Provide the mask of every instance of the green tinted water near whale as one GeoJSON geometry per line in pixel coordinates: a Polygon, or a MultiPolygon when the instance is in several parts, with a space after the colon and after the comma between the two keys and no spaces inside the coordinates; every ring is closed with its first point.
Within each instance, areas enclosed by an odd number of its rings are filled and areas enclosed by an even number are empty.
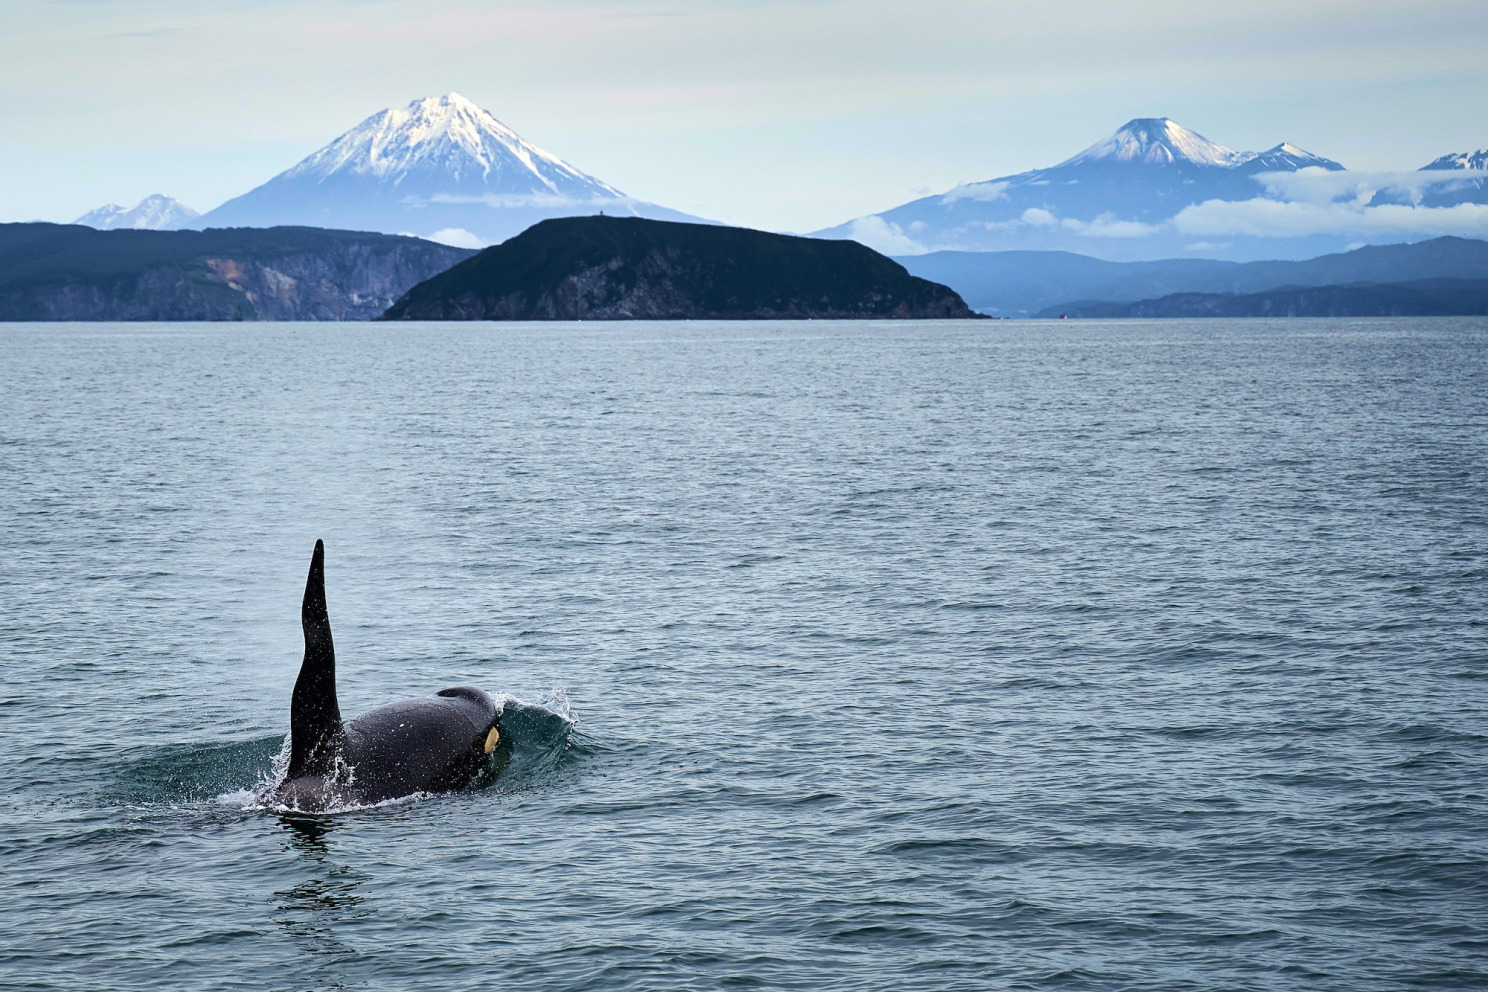
{"type": "Polygon", "coordinates": [[[16,988],[515,989],[1366,989],[1480,988],[1488,983],[1488,697],[1488,458],[1488,323],[1468,319],[1348,322],[479,325],[21,325],[0,327],[0,762],[0,975],[16,988]],[[320,535],[337,551],[331,600],[345,713],[463,683],[511,694],[501,725],[512,751],[472,789],[331,816],[282,818],[253,801],[281,761],[301,641],[305,549],[320,535]]]}

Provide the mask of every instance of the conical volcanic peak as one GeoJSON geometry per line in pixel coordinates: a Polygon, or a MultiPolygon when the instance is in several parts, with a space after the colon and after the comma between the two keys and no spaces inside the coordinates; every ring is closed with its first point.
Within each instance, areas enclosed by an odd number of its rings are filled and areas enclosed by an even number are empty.
{"type": "Polygon", "coordinates": [[[456,92],[443,95],[415,100],[403,108],[389,108],[370,117],[285,173],[285,179],[313,178],[321,182],[343,173],[375,178],[382,184],[399,186],[414,178],[437,176],[444,183],[464,189],[479,187],[494,194],[549,194],[572,198],[617,198],[624,194],[525,140],[485,110],[456,92]]]}
{"type": "Polygon", "coordinates": [[[1060,164],[1059,168],[1102,161],[1159,165],[1182,163],[1204,166],[1232,167],[1245,159],[1244,154],[1213,142],[1167,118],[1139,118],[1130,121],[1110,136],[1060,164]]]}
{"type": "Polygon", "coordinates": [[[378,112],[275,178],[209,212],[196,227],[262,227],[289,225],[414,234],[455,246],[480,247],[499,242],[546,218],[604,213],[684,221],[698,218],[634,199],[521,137],[490,113],[458,93],[451,92],[378,112]]]}

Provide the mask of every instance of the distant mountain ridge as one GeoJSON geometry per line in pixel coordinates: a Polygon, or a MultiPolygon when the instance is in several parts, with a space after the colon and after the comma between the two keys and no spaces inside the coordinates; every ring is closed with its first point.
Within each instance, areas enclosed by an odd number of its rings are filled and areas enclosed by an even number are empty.
{"type": "Polygon", "coordinates": [[[487,111],[455,92],[380,111],[263,185],[204,214],[192,227],[263,227],[287,224],[414,234],[470,248],[505,240],[544,218],[601,213],[696,221],[688,215],[636,200],[520,137],[487,111]]]}
{"type": "Polygon", "coordinates": [[[74,223],[102,230],[125,229],[148,230],[175,230],[188,226],[200,216],[198,212],[174,199],[162,194],[154,194],[146,197],[133,208],[128,209],[114,204],[105,205],[78,218],[74,223]]]}
{"type": "Polygon", "coordinates": [[[1301,261],[1276,260],[1239,263],[1217,260],[1185,258],[1135,262],[1113,262],[1065,252],[944,252],[896,258],[912,273],[952,287],[977,310],[1002,316],[1031,316],[1048,308],[1076,308],[1088,302],[1124,303],[1182,293],[1253,294],[1285,286],[1314,286],[1362,283],[1393,283],[1430,279],[1488,279],[1488,240],[1443,237],[1410,244],[1369,246],[1301,261]]]}
{"type": "Polygon", "coordinates": [[[1047,309],[1036,316],[1085,318],[1338,317],[1469,316],[1488,315],[1488,280],[1431,279],[1396,283],[1362,283],[1308,287],[1283,287],[1255,294],[1185,293],[1127,303],[1095,303],[1047,309]]]}
{"type": "Polygon", "coordinates": [[[194,231],[98,230],[82,226],[33,223],[0,225],[0,321],[371,320],[413,285],[472,255],[471,251],[405,237],[304,228],[288,228],[194,231]]]}

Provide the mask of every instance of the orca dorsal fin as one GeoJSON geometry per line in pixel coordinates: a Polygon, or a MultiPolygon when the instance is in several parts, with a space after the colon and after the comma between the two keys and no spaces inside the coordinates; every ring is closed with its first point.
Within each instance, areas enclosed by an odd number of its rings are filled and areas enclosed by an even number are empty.
{"type": "Polygon", "coordinates": [[[336,693],[334,649],[325,595],[323,542],[316,540],[302,604],[302,624],[305,642],[304,660],[293,691],[291,709],[291,753],[287,774],[290,779],[308,775],[328,775],[333,772],[344,736],[336,693]]]}

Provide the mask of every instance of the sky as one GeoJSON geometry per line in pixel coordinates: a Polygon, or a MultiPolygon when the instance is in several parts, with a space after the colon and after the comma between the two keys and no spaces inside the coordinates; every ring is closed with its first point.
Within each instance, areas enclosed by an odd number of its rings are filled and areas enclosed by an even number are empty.
{"type": "Polygon", "coordinates": [[[1236,0],[1222,5],[1181,2],[898,0],[507,2],[500,0],[0,0],[0,96],[7,111],[0,133],[0,221],[70,221],[105,202],[131,206],[148,193],[166,193],[203,212],[262,183],[384,107],[458,90],[529,140],[636,198],[725,222],[781,231],[813,231],[955,186],[1057,163],[1137,117],[1167,116],[1233,149],[1263,149],[1285,140],[1359,170],[1411,170],[1447,152],[1488,147],[1488,3],[1427,0],[1236,0]]]}

